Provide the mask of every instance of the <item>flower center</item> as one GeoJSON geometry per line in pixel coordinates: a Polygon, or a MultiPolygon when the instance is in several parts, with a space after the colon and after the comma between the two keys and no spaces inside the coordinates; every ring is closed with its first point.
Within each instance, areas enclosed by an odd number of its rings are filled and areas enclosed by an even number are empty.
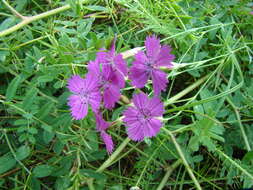
{"type": "Polygon", "coordinates": [[[149,73],[154,69],[154,61],[150,59],[148,59],[148,61],[146,63],[147,68],[146,72],[149,73]]]}
{"type": "Polygon", "coordinates": [[[153,63],[149,61],[145,64],[149,67],[152,67],[153,63]]]}
{"type": "Polygon", "coordinates": [[[145,108],[143,108],[138,111],[140,111],[140,115],[138,115],[138,119],[141,120],[146,120],[150,118],[151,116],[151,111],[150,113],[149,109],[145,108]]]}
{"type": "Polygon", "coordinates": [[[82,87],[80,90],[81,91],[77,94],[81,99],[81,104],[86,104],[88,101],[90,97],[90,92],[86,90],[86,89],[82,87]]]}

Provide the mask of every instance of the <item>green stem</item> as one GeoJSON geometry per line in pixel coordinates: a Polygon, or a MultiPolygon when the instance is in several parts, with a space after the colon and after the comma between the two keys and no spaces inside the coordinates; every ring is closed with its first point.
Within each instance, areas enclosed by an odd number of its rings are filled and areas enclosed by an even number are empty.
{"type": "Polygon", "coordinates": [[[114,160],[122,151],[127,145],[130,141],[129,137],[128,139],[127,137],[120,145],[107,160],[95,171],[98,172],[103,172],[106,168],[110,166],[114,160]]]}
{"type": "Polygon", "coordinates": [[[251,149],[246,133],[242,124],[239,112],[237,108],[231,100],[227,97],[226,98],[227,102],[231,105],[234,110],[235,113],[237,118],[237,121],[239,125],[242,135],[244,141],[247,149],[249,151],[251,151],[251,149]]]}
{"type": "Polygon", "coordinates": [[[26,170],[29,175],[32,173],[29,171],[29,169],[27,169],[23,163],[17,158],[16,154],[13,149],[10,142],[9,141],[8,137],[5,130],[4,131],[4,135],[8,146],[14,158],[20,165],[22,167],[26,170]]]}
{"type": "MultiPolygon", "coordinates": [[[[24,20],[19,23],[1,32],[0,33],[0,37],[2,37],[12,33],[20,29],[34,21],[36,21],[49,16],[54,15],[67,10],[71,8],[72,7],[68,4],[61,7],[45,12],[34,16],[25,17],[22,19],[24,20]]],[[[85,3],[86,2],[85,0],[81,3],[85,3]]]]}
{"type": "MultiPolygon", "coordinates": [[[[100,173],[102,172],[112,164],[113,164],[113,162],[116,158],[122,151],[127,145],[131,140],[132,139],[126,138],[120,145],[107,160],[95,171],[100,173]]],[[[89,178],[91,179],[88,179],[87,183],[90,190],[94,190],[91,188],[94,188],[93,181],[94,183],[94,178],[89,178]]]]}
{"type": "Polygon", "coordinates": [[[181,164],[182,160],[180,159],[175,162],[168,168],[166,173],[161,182],[157,188],[156,190],[162,190],[166,184],[166,183],[168,180],[168,179],[173,171],[175,169],[181,164]]]}
{"type": "Polygon", "coordinates": [[[95,188],[93,184],[93,178],[89,178],[91,179],[87,179],[87,183],[89,190],[95,190],[95,188]]]}
{"type": "Polygon", "coordinates": [[[70,5],[66,5],[55,9],[42,13],[35,16],[27,17],[21,22],[1,32],[0,33],[0,37],[2,37],[12,33],[20,29],[34,21],[50,16],[66,10],[70,9],[70,5]]]}
{"type": "Polygon", "coordinates": [[[234,161],[228,156],[220,150],[218,149],[216,149],[217,152],[224,157],[232,164],[240,170],[252,180],[253,180],[253,176],[246,170],[243,168],[238,164],[234,161]]]}
{"type": "Polygon", "coordinates": [[[5,5],[8,9],[9,8],[12,13],[18,17],[24,20],[25,18],[26,20],[26,17],[22,15],[11,6],[10,7],[9,3],[4,0],[1,1],[5,4],[5,5]]]}
{"type": "Polygon", "coordinates": [[[171,137],[172,141],[174,144],[181,159],[182,159],[183,163],[185,166],[188,172],[188,173],[193,181],[195,185],[197,190],[202,190],[202,189],[198,181],[192,171],[192,170],[189,165],[186,159],[180,146],[177,142],[174,136],[171,131],[167,130],[166,128],[161,128],[171,137]]]}
{"type": "Polygon", "coordinates": [[[168,106],[170,104],[174,103],[174,102],[187,94],[200,85],[211,75],[209,74],[205,76],[200,79],[193,84],[188,87],[176,95],[172,97],[165,102],[165,106],[168,106]]]}

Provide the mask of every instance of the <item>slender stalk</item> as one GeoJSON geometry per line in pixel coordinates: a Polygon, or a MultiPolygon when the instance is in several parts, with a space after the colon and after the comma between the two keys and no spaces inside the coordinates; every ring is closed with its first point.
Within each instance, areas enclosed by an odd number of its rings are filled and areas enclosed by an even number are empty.
{"type": "Polygon", "coordinates": [[[120,145],[107,160],[95,171],[98,172],[103,172],[106,168],[110,166],[114,160],[122,151],[127,145],[130,141],[129,137],[128,139],[127,137],[120,145]]]}
{"type": "Polygon", "coordinates": [[[200,85],[211,75],[209,74],[205,76],[200,79],[193,84],[188,87],[176,95],[172,97],[165,102],[165,106],[168,106],[170,104],[174,103],[174,102],[187,94],[200,85]]]}
{"type": "Polygon", "coordinates": [[[218,149],[216,149],[217,152],[228,160],[231,164],[235,166],[240,170],[252,180],[253,180],[253,175],[248,172],[248,171],[243,168],[238,164],[234,161],[228,156],[220,150],[218,149]]]}
{"type": "MultiPolygon", "coordinates": [[[[35,21],[48,17],[52,15],[54,15],[67,10],[71,8],[70,4],[68,4],[61,7],[48,11],[45,12],[34,16],[25,17],[22,19],[24,20],[19,23],[1,32],[0,33],[0,37],[2,37],[12,33],[20,29],[34,21],[35,21]]],[[[84,3],[88,1],[84,0],[81,2],[84,3]]]]}
{"type": "Polygon", "coordinates": [[[89,190],[95,190],[95,188],[93,184],[93,179],[91,178],[92,179],[87,179],[87,183],[89,190]]]}
{"type": "Polygon", "coordinates": [[[27,169],[23,163],[17,158],[16,154],[13,149],[10,143],[7,135],[5,131],[4,130],[4,135],[8,146],[12,154],[15,159],[20,165],[22,167],[26,170],[29,175],[32,173],[28,170],[30,169],[27,169]]]}
{"type": "Polygon", "coordinates": [[[64,11],[70,9],[70,5],[69,4],[46,12],[33,16],[27,17],[21,22],[1,32],[0,33],[0,37],[2,37],[12,33],[13,32],[14,32],[27,25],[34,21],[50,16],[64,11]]]}
{"type": "Polygon", "coordinates": [[[174,170],[181,164],[182,160],[180,159],[175,162],[168,168],[166,173],[159,185],[156,190],[162,190],[166,184],[166,183],[168,180],[168,179],[173,171],[174,170]]]}
{"type": "Polygon", "coordinates": [[[15,15],[23,20],[27,19],[26,18],[26,17],[21,14],[17,11],[11,6],[10,6],[8,2],[4,0],[2,0],[2,1],[8,9],[10,9],[11,12],[15,15]]]}
{"type": "Polygon", "coordinates": [[[239,112],[237,108],[231,100],[227,97],[226,98],[227,102],[231,105],[234,110],[235,113],[237,118],[237,121],[239,125],[242,135],[244,142],[248,151],[251,151],[251,149],[246,133],[242,124],[239,112]]]}
{"type": "Polygon", "coordinates": [[[171,131],[167,130],[166,128],[162,128],[171,138],[171,139],[175,146],[180,157],[188,172],[188,173],[193,181],[195,185],[197,190],[202,190],[202,189],[198,181],[192,171],[192,170],[189,165],[186,159],[180,146],[177,142],[174,136],[171,131]]]}
{"type": "MultiPolygon", "coordinates": [[[[101,173],[102,172],[112,164],[113,164],[113,162],[116,158],[122,151],[127,145],[130,141],[132,139],[126,138],[120,145],[107,160],[95,171],[101,173]]],[[[94,183],[94,178],[89,178],[91,179],[88,179],[87,183],[89,190],[94,190],[91,188],[94,188],[93,181],[94,183]]]]}

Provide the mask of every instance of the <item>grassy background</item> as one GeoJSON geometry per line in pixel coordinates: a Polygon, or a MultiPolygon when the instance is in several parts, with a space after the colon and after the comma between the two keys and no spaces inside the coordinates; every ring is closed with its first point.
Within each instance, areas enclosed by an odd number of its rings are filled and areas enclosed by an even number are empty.
{"type": "MultiPolygon", "coordinates": [[[[176,189],[196,189],[197,185],[189,174],[189,169],[203,189],[232,189],[249,188],[253,186],[252,153],[253,139],[253,105],[252,26],[253,16],[249,14],[253,5],[249,0],[215,0],[211,1],[193,0],[182,1],[138,0],[122,0],[88,1],[82,4],[77,1],[16,0],[8,3],[21,14],[27,16],[39,14],[67,4],[71,4],[71,9],[35,21],[20,29],[0,38],[0,189],[89,189],[124,190],[136,186],[143,190],[176,189]],[[140,143],[131,142],[123,149],[103,172],[95,172],[109,158],[95,129],[95,121],[91,112],[83,121],[72,121],[66,102],[69,93],[66,87],[66,81],[73,74],[79,74],[83,76],[86,72],[86,63],[94,58],[98,49],[109,44],[115,33],[118,37],[116,51],[121,52],[143,45],[147,35],[154,34],[158,35],[164,44],[171,45],[178,64],[176,68],[168,72],[170,83],[166,92],[161,95],[166,105],[164,128],[157,137],[140,143]],[[176,143],[183,154],[179,155],[176,143]]],[[[22,20],[14,16],[4,3],[0,1],[0,32],[18,23],[22,20]]],[[[117,148],[126,139],[125,127],[119,124],[109,128],[117,148]]],[[[112,111],[106,111],[107,120],[114,121],[121,115],[124,106],[118,106],[112,111]]],[[[129,84],[121,93],[131,98],[133,91],[129,84]]],[[[145,91],[152,93],[151,85],[147,85],[145,91]]]]}

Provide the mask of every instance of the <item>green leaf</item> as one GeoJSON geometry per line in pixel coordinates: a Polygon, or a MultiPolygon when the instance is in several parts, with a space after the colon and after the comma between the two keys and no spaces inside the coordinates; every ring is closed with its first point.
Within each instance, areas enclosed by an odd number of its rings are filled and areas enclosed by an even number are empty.
{"type": "Polygon", "coordinates": [[[29,135],[31,136],[28,136],[29,143],[30,142],[33,144],[35,144],[36,140],[33,136],[29,135]]]}
{"type": "Polygon", "coordinates": [[[114,112],[113,110],[112,119],[111,120],[113,121],[120,117],[120,116],[125,108],[125,106],[122,106],[116,109],[115,110],[114,112]]]}
{"type": "Polygon", "coordinates": [[[104,174],[98,173],[95,171],[88,169],[81,169],[80,172],[82,174],[85,176],[93,178],[99,180],[105,180],[106,178],[106,176],[104,174]]]}
{"type": "Polygon", "coordinates": [[[52,140],[55,135],[55,133],[53,132],[43,131],[43,139],[46,144],[47,144],[52,140]]]}
{"type": "Polygon", "coordinates": [[[31,106],[36,98],[38,91],[35,87],[32,87],[27,93],[23,101],[23,105],[22,106],[24,110],[28,110],[31,106]]]}
{"type": "Polygon", "coordinates": [[[34,177],[40,178],[49,176],[52,172],[53,168],[51,166],[47,165],[38,165],[40,166],[36,166],[33,171],[34,177]]]}
{"type": "Polygon", "coordinates": [[[242,161],[246,163],[250,163],[253,159],[253,151],[250,151],[246,153],[243,158],[242,161]]]}
{"type": "Polygon", "coordinates": [[[70,34],[76,34],[77,33],[75,29],[73,29],[62,27],[55,27],[54,30],[60,32],[62,32],[70,34]]]}
{"type": "Polygon", "coordinates": [[[19,119],[15,121],[14,120],[14,125],[28,125],[28,121],[29,122],[27,119],[19,119]]]}
{"type": "Polygon", "coordinates": [[[11,101],[15,95],[19,85],[21,84],[22,80],[23,79],[19,76],[16,76],[11,82],[8,86],[7,90],[6,91],[6,97],[8,101],[11,101]]]}
{"type": "Polygon", "coordinates": [[[87,5],[89,6],[85,6],[83,7],[89,10],[94,11],[108,12],[108,8],[102,6],[92,5],[87,5]]]}
{"type": "Polygon", "coordinates": [[[189,148],[194,151],[198,151],[199,147],[199,140],[198,136],[194,136],[190,139],[189,144],[189,148]]]}
{"type": "Polygon", "coordinates": [[[4,155],[5,156],[0,157],[0,174],[1,174],[11,169],[16,165],[16,161],[11,154],[12,153],[8,153],[4,155]]]}
{"type": "Polygon", "coordinates": [[[190,148],[195,151],[198,150],[199,146],[199,144],[201,144],[205,146],[210,150],[208,151],[214,151],[215,149],[215,140],[217,140],[223,142],[224,142],[224,138],[221,136],[224,132],[224,130],[223,126],[216,124],[210,115],[208,116],[210,117],[203,117],[203,119],[197,121],[193,124],[192,129],[194,133],[194,134],[191,138],[189,144],[190,148]]]}
{"type": "Polygon", "coordinates": [[[55,166],[53,171],[51,175],[51,176],[55,177],[59,177],[64,175],[68,175],[72,165],[73,165],[74,160],[75,160],[74,156],[64,156],[66,157],[61,157],[61,159],[57,164],[57,166],[55,166]]]}
{"type": "Polygon", "coordinates": [[[77,29],[78,33],[81,37],[85,37],[90,31],[93,23],[95,19],[93,18],[88,18],[90,19],[81,20],[78,22],[78,26],[77,29]]]}
{"type": "Polygon", "coordinates": [[[8,51],[0,51],[0,61],[3,62],[5,61],[6,57],[7,56],[11,53],[8,51]]]}
{"type": "Polygon", "coordinates": [[[81,1],[79,0],[68,0],[67,2],[70,4],[71,8],[77,16],[81,16],[81,11],[83,6],[82,5],[81,1]]]}
{"type": "Polygon", "coordinates": [[[0,187],[3,187],[3,185],[5,181],[4,179],[0,179],[0,187]]]}
{"type": "Polygon", "coordinates": [[[39,111],[37,112],[35,116],[42,120],[43,119],[51,112],[52,112],[53,106],[54,108],[54,103],[53,103],[50,101],[44,104],[43,105],[39,111]]]}
{"type": "Polygon", "coordinates": [[[36,190],[40,190],[41,188],[41,184],[40,180],[36,179],[38,178],[32,177],[31,180],[31,189],[36,190]]]}
{"type": "Polygon", "coordinates": [[[29,127],[27,131],[31,134],[37,134],[38,132],[38,130],[36,128],[32,127],[30,129],[29,127]]]}
{"type": "Polygon", "coordinates": [[[56,154],[59,155],[62,151],[64,147],[64,144],[59,140],[58,139],[54,145],[53,149],[56,154]]]}
{"type": "Polygon", "coordinates": [[[40,126],[42,127],[40,128],[42,128],[46,131],[50,133],[52,132],[52,127],[48,125],[44,124],[40,126]]]}
{"type": "Polygon", "coordinates": [[[37,78],[37,80],[39,83],[43,83],[50,82],[54,79],[54,77],[47,75],[43,76],[41,76],[37,78]]]}
{"type": "Polygon", "coordinates": [[[18,149],[16,153],[17,158],[18,160],[22,160],[26,158],[30,155],[30,147],[25,145],[23,146],[22,146],[19,148],[18,149]]]}
{"type": "Polygon", "coordinates": [[[10,18],[6,18],[3,22],[2,20],[0,26],[0,31],[2,31],[10,27],[10,26],[15,24],[17,20],[16,21],[15,17],[8,17],[10,18]]]}
{"type": "Polygon", "coordinates": [[[111,187],[110,186],[109,190],[123,190],[123,186],[121,185],[115,185],[111,187]]]}
{"type": "Polygon", "coordinates": [[[20,12],[25,8],[28,3],[28,0],[18,0],[16,1],[17,5],[15,8],[18,12],[20,12]]]}
{"type": "Polygon", "coordinates": [[[71,181],[70,182],[70,178],[67,176],[68,177],[58,178],[57,179],[55,185],[55,189],[58,190],[68,189],[69,186],[71,181]]]}

